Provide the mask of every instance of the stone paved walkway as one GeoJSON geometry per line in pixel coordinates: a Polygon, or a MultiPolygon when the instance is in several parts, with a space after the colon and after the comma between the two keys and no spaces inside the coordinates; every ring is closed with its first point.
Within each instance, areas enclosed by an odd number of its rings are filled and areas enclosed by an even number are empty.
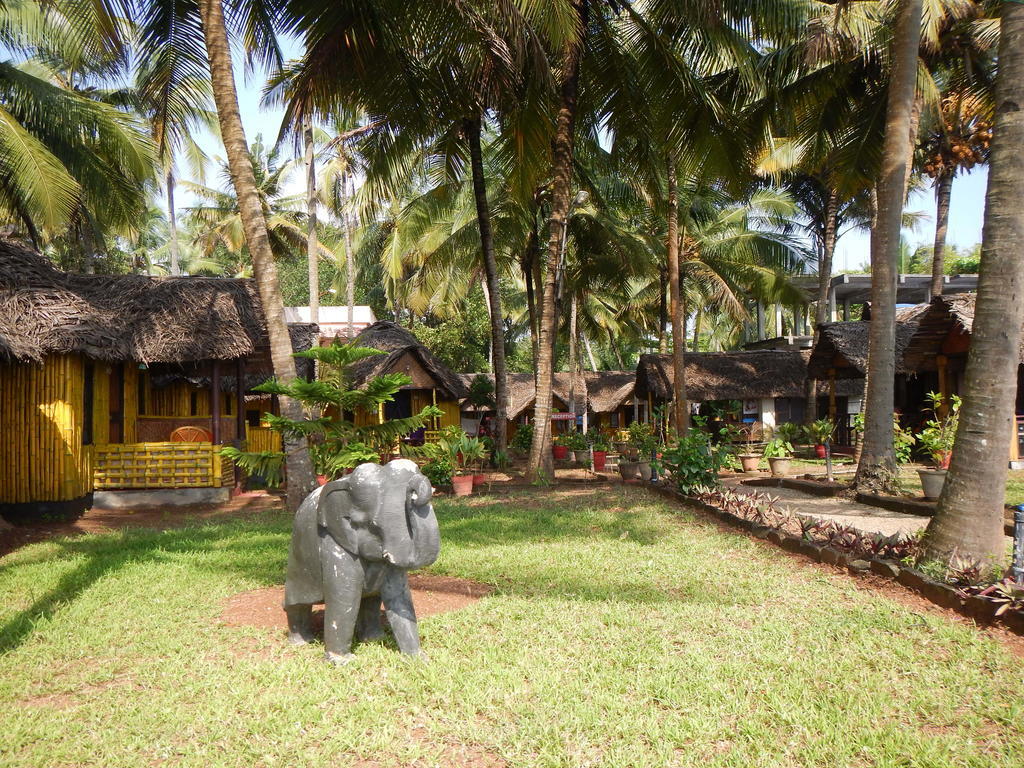
{"type": "Polygon", "coordinates": [[[726,483],[742,492],[764,492],[781,501],[781,506],[788,507],[791,512],[798,515],[833,520],[846,525],[851,525],[865,532],[879,532],[886,536],[898,533],[913,533],[926,527],[931,518],[888,510],[855,502],[842,497],[820,497],[785,488],[760,488],[742,485],[737,481],[726,483]]]}

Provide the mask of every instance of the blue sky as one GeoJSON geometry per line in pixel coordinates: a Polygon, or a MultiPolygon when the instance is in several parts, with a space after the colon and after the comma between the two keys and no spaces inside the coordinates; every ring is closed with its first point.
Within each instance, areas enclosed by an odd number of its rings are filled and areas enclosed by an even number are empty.
{"type": "MultiPolygon", "coordinates": [[[[982,167],[974,171],[957,177],[953,186],[948,241],[960,247],[970,247],[981,241],[981,236],[987,178],[987,169],[982,167]]],[[[236,73],[241,113],[247,136],[250,142],[260,133],[268,144],[276,138],[282,117],[282,109],[266,109],[260,105],[261,91],[265,78],[264,73],[258,72],[246,79],[236,66],[236,73]]],[[[859,268],[869,260],[869,240],[867,231],[850,231],[843,235],[837,245],[834,273],[859,268]]],[[[934,193],[929,189],[912,195],[907,208],[911,211],[922,211],[927,217],[917,231],[905,231],[904,234],[913,247],[923,244],[932,244],[934,237],[934,193]]],[[[207,136],[203,144],[209,153],[220,156],[223,152],[218,142],[207,136]]],[[[294,41],[284,41],[286,56],[298,56],[299,48],[294,41]]],[[[301,185],[300,174],[295,174],[292,184],[299,193],[301,185]]],[[[188,205],[190,201],[186,193],[181,203],[188,205]]],[[[217,184],[218,180],[211,178],[211,183],[217,184]]]]}

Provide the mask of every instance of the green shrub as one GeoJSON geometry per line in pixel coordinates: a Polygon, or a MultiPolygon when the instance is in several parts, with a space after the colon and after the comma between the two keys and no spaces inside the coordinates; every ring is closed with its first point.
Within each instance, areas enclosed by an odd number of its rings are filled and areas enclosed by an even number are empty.
{"type": "Polygon", "coordinates": [[[429,480],[434,487],[445,487],[450,486],[454,469],[452,462],[446,457],[439,457],[428,461],[421,466],[421,471],[429,480]]]}
{"type": "Polygon", "coordinates": [[[793,455],[793,447],[791,443],[781,437],[775,437],[767,442],[763,450],[763,458],[784,458],[793,455]]]}
{"type": "Polygon", "coordinates": [[[509,445],[511,449],[522,452],[528,452],[531,448],[533,437],[533,424],[527,424],[519,426],[509,445]]]}
{"type": "Polygon", "coordinates": [[[685,494],[693,494],[700,488],[712,487],[718,485],[718,472],[721,466],[724,453],[716,450],[711,444],[709,434],[700,430],[691,430],[688,435],[666,449],[662,460],[666,468],[671,472],[678,489],[685,494]]]}

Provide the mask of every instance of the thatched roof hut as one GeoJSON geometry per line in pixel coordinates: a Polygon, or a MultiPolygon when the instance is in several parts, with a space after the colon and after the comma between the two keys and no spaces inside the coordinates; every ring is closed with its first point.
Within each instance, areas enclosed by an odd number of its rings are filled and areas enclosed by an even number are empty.
{"type": "MultiPolygon", "coordinates": [[[[217,278],[83,275],[60,272],[42,255],[13,242],[0,239],[0,359],[40,363],[49,354],[79,353],[106,362],[172,363],[264,357],[269,372],[269,351],[262,311],[254,280],[217,278]]],[[[293,340],[301,345],[316,333],[315,326],[294,329],[293,340]]]]}
{"type": "MultiPolygon", "coordinates": [[[[903,365],[908,372],[937,370],[937,357],[942,354],[950,358],[966,357],[973,328],[976,294],[956,294],[934,297],[919,319],[916,327],[904,350],[903,365]]],[[[1019,361],[1024,364],[1024,329],[1022,329],[1019,345],[1019,361]]]]}
{"type": "Polygon", "coordinates": [[[636,371],[587,371],[583,374],[586,384],[589,411],[596,413],[611,413],[617,411],[621,405],[633,396],[636,380],[636,371]]]}
{"type": "MultiPolygon", "coordinates": [[[[692,402],[770,398],[780,397],[801,398],[805,396],[805,390],[809,352],[791,349],[703,353],[689,353],[685,354],[687,399],[692,402]]],[[[643,398],[652,395],[656,400],[667,401],[672,400],[674,376],[671,355],[647,354],[641,356],[636,375],[636,393],[643,398]]],[[[842,395],[857,395],[861,388],[858,382],[837,392],[842,395]]]]}
{"type": "MultiPolygon", "coordinates": [[[[534,373],[508,373],[507,377],[509,392],[507,411],[507,419],[514,420],[525,411],[533,406],[536,396],[534,373]]],[[[582,413],[584,408],[590,403],[589,384],[593,372],[587,372],[576,375],[574,388],[569,387],[572,381],[568,372],[556,372],[553,377],[553,386],[552,390],[554,397],[567,407],[574,395],[577,413],[582,413]]],[[[493,373],[457,374],[467,388],[476,376],[483,375],[493,383],[494,377],[493,373]]],[[[471,410],[472,406],[466,404],[464,410],[471,410]]]]}
{"type": "MultiPolygon", "coordinates": [[[[828,378],[830,369],[834,369],[836,379],[864,378],[867,370],[869,329],[870,323],[866,321],[824,323],[819,327],[820,337],[812,352],[808,368],[809,375],[821,380],[828,378]]],[[[904,373],[904,351],[929,305],[924,304],[898,309],[896,315],[896,373],[904,373]]]]}
{"type": "Polygon", "coordinates": [[[445,365],[408,330],[390,321],[378,321],[361,332],[356,336],[355,343],[360,346],[376,349],[385,354],[372,356],[356,363],[350,368],[354,386],[361,387],[372,378],[389,373],[407,373],[414,381],[408,388],[417,389],[437,389],[446,400],[457,400],[466,396],[468,390],[462,379],[445,365]]]}

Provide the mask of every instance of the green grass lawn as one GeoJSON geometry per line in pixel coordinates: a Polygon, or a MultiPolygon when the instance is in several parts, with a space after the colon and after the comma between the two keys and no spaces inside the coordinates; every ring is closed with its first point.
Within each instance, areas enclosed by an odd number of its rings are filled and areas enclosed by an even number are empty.
{"type": "Polygon", "coordinates": [[[141,530],[34,544],[0,560],[0,765],[25,766],[390,766],[394,765],[553,766],[1019,766],[1024,764],[1024,682],[1020,658],[967,625],[902,607],[840,574],[794,562],[780,552],[711,526],[636,489],[564,491],[557,488],[437,503],[443,538],[442,556],[432,571],[492,583],[494,594],[460,611],[423,619],[420,632],[430,663],[409,662],[388,645],[360,645],[354,663],[337,669],[323,664],[321,646],[286,647],[282,633],[218,624],[224,597],[282,581],[289,534],[288,516],[273,512],[248,520],[159,532],[141,530]]]}

